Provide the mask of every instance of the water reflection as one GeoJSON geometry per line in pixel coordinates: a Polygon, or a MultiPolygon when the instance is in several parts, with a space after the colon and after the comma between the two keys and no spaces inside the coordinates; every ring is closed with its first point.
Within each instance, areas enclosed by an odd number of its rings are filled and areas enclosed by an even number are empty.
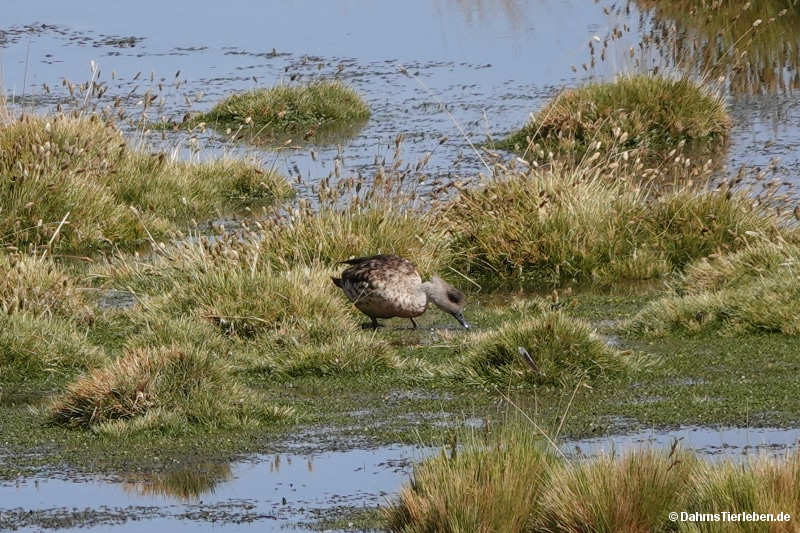
{"type": "MultiPolygon", "coordinates": [[[[494,21],[500,15],[504,16],[508,24],[508,28],[514,33],[518,33],[523,30],[530,21],[527,17],[524,9],[519,0],[448,0],[444,3],[454,5],[463,17],[468,25],[479,28],[485,24],[494,21]]],[[[444,16],[449,16],[454,10],[442,5],[441,0],[436,2],[437,12],[444,16]]]]}
{"type": "Polygon", "coordinates": [[[195,501],[205,494],[213,493],[217,485],[232,479],[232,473],[231,466],[226,463],[207,463],[194,465],[189,467],[165,472],[152,473],[142,480],[123,483],[123,488],[126,493],[137,496],[156,496],[183,501],[195,501]]]}
{"type": "Polygon", "coordinates": [[[667,2],[655,0],[636,0],[636,4],[643,12],[652,14],[651,28],[643,43],[655,48],[667,64],[702,74],[711,80],[724,76],[731,93],[759,94],[764,93],[789,92],[800,87],[800,2],[796,0],[755,0],[750,2],[675,0],[667,2]]]}

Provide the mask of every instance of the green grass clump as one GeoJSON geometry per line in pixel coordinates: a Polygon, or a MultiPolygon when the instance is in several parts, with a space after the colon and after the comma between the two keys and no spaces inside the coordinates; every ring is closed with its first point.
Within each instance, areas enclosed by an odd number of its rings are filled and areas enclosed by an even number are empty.
{"type": "Polygon", "coordinates": [[[190,316],[197,321],[215,325],[221,333],[234,338],[252,339],[257,336],[276,337],[297,336],[307,342],[326,342],[343,332],[353,331],[357,324],[354,313],[342,300],[330,278],[333,272],[326,269],[300,266],[286,270],[275,269],[271,264],[259,260],[259,243],[217,247],[198,243],[179,246],[161,251],[165,254],[157,261],[159,274],[171,284],[163,288],[163,293],[154,293],[150,306],[165,316],[190,316]]]}
{"type": "Polygon", "coordinates": [[[252,371],[269,374],[281,378],[294,378],[306,376],[324,377],[345,376],[352,376],[385,372],[399,368],[402,364],[391,345],[374,334],[345,329],[338,331],[329,341],[312,343],[302,341],[296,338],[288,339],[272,339],[272,345],[265,356],[261,355],[252,360],[252,371]]]}
{"type": "Polygon", "coordinates": [[[301,212],[284,223],[265,228],[265,239],[269,244],[263,248],[263,254],[277,264],[319,264],[331,266],[345,259],[383,253],[403,256],[415,263],[424,277],[443,269],[451,261],[450,238],[443,223],[430,214],[387,201],[375,201],[367,207],[357,205],[340,208],[326,207],[316,212],[301,212]]]}
{"type": "Polygon", "coordinates": [[[5,254],[0,251],[0,311],[4,314],[23,312],[38,316],[79,316],[87,313],[86,304],[76,286],[75,279],[49,258],[24,254],[5,254]]]}
{"type": "Polygon", "coordinates": [[[219,103],[209,111],[193,118],[189,124],[193,126],[203,122],[220,129],[247,127],[254,137],[280,137],[300,134],[310,138],[318,134],[322,135],[348,131],[363,124],[370,117],[370,110],[360,95],[353,89],[338,81],[316,81],[303,86],[280,85],[266,89],[258,89],[230,96],[219,103]]]}
{"type": "Polygon", "coordinates": [[[264,404],[258,394],[241,386],[234,381],[228,367],[217,354],[172,345],[153,349],[144,348],[131,350],[115,361],[80,378],[68,386],[66,392],[56,399],[51,408],[51,417],[54,423],[71,427],[89,428],[112,434],[122,434],[149,429],[181,431],[195,426],[218,427],[233,427],[277,422],[291,415],[291,410],[264,404]]]}
{"type": "Polygon", "coordinates": [[[703,292],[713,292],[746,284],[760,278],[765,278],[779,272],[788,272],[800,263],[800,246],[780,240],[775,242],[761,239],[751,243],[736,252],[705,257],[687,266],[684,272],[670,284],[677,294],[695,294],[703,292]]]}
{"type": "Polygon", "coordinates": [[[387,526],[390,531],[400,533],[434,533],[490,532],[521,533],[530,531],[530,517],[538,514],[544,492],[554,464],[558,462],[557,458],[534,432],[521,430],[514,431],[502,430],[499,436],[483,442],[474,437],[465,449],[451,455],[442,454],[415,466],[411,480],[396,499],[385,511],[387,526]]]}
{"type": "Polygon", "coordinates": [[[784,242],[759,241],[737,252],[703,259],[689,266],[684,274],[674,284],[672,293],[649,304],[630,320],[627,326],[630,331],[641,334],[662,335],[668,332],[698,333],[702,331],[719,330],[727,334],[739,334],[747,332],[775,332],[790,335],[800,335],[800,318],[796,312],[797,302],[800,297],[800,246],[784,242]]]}
{"type": "Polygon", "coordinates": [[[270,203],[289,194],[291,188],[282,177],[242,161],[223,159],[207,162],[176,162],[162,154],[151,154],[130,148],[119,130],[96,116],[82,117],[60,115],[41,117],[25,116],[0,128],[0,173],[5,177],[0,184],[0,200],[4,207],[0,227],[0,243],[15,246],[50,246],[55,252],[78,253],[114,247],[128,248],[141,244],[150,234],[157,239],[180,229],[191,221],[211,218],[222,212],[238,209],[259,202],[270,203]]]}
{"type": "Polygon", "coordinates": [[[573,318],[560,311],[547,311],[541,315],[509,323],[493,331],[477,336],[464,355],[463,363],[467,376],[482,383],[493,383],[501,386],[510,384],[561,385],[583,379],[589,380],[603,376],[611,376],[621,374],[634,365],[633,357],[608,346],[584,321],[573,318]],[[527,350],[533,362],[527,362],[520,353],[520,348],[527,350]]]}
{"type": "Polygon", "coordinates": [[[80,371],[98,366],[106,360],[104,352],[89,343],[81,325],[71,321],[30,315],[26,313],[0,314],[0,387],[5,383],[28,383],[41,386],[42,382],[71,376],[80,371]]]}
{"type": "Polygon", "coordinates": [[[723,97],[686,78],[675,79],[644,75],[620,76],[613,82],[592,83],[576,89],[566,89],[542,109],[521,129],[498,143],[496,147],[524,154],[534,160],[549,160],[551,152],[557,161],[578,163],[600,150],[619,152],[633,150],[644,159],[661,161],[681,142],[705,145],[714,149],[725,142],[731,123],[723,97]]]}
{"type": "Polygon", "coordinates": [[[172,337],[191,343],[197,338],[234,354],[245,371],[283,379],[288,377],[346,375],[375,372],[397,368],[401,363],[392,347],[374,335],[362,332],[359,326],[362,318],[331,280],[334,270],[319,266],[290,266],[282,269],[271,264],[269,238],[249,241],[218,241],[213,244],[201,241],[162,248],[154,261],[137,266],[114,264],[106,271],[112,284],[135,289],[143,300],[147,312],[138,321],[147,324],[146,329],[129,338],[128,346],[156,346],[172,337]]]}
{"type": "Polygon", "coordinates": [[[452,229],[454,252],[462,269],[489,287],[505,286],[538,289],[573,283],[606,283],[659,278],[717,250],[735,250],[744,246],[749,231],[772,237],[780,234],[778,217],[761,207],[755,207],[745,194],[682,187],[653,195],[625,183],[608,181],[580,171],[561,171],[508,176],[505,180],[494,181],[478,189],[462,191],[443,214],[452,229]]]}

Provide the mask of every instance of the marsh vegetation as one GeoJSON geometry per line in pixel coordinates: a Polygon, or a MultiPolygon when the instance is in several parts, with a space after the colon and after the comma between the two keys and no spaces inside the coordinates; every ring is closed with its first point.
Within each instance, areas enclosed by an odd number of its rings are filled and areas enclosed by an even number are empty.
{"type": "MultiPolygon", "coordinates": [[[[720,178],[715,159],[727,146],[731,123],[723,94],[697,78],[639,74],[564,90],[538,111],[519,132],[482,153],[490,173],[468,185],[456,178],[422,190],[429,154],[415,165],[402,162],[402,135],[388,143],[396,159],[376,162],[369,175],[341,176],[339,166],[296,199],[287,179],[251,161],[228,157],[184,161],[129,138],[104,113],[19,114],[0,105],[0,311],[0,440],[13,452],[55,442],[51,455],[0,464],[0,479],[36,472],[42,460],[90,470],[160,470],[177,457],[204,460],[254,450],[309,428],[323,427],[337,439],[374,443],[451,441],[450,451],[418,466],[410,484],[380,518],[373,512],[368,519],[397,531],[584,531],[664,530],[668,510],[727,505],[726,510],[800,513],[797,493],[781,496],[779,486],[800,485],[797,454],[780,461],[757,459],[743,467],[707,463],[686,450],[645,450],[584,460],[565,459],[559,439],[654,427],[710,424],[780,426],[800,424],[800,390],[794,375],[797,368],[800,239],[795,212],[774,186],[748,191],[740,177],[720,178]],[[430,310],[414,332],[392,321],[384,331],[363,332],[359,315],[331,282],[344,258],[383,253],[399,254],[415,262],[424,278],[437,273],[468,295],[467,320],[479,326],[469,333],[448,328],[448,317],[430,310]],[[466,412],[487,419],[486,436],[465,435],[453,427],[466,412]],[[233,213],[244,214],[233,232],[210,233],[202,223],[233,213]],[[108,293],[126,294],[128,306],[103,305],[108,293]],[[522,413],[523,423],[505,424],[511,412],[522,413]],[[496,148],[523,156],[505,158],[496,148]]],[[[316,139],[369,118],[369,108],[354,90],[338,82],[314,82],[237,94],[173,127],[223,130],[229,138],[316,139]]],[[[215,466],[207,478],[165,474],[139,489],[145,493],[196,496],[229,474],[215,466]]]]}
{"type": "Polygon", "coordinates": [[[722,79],[733,93],[772,93],[796,90],[800,85],[797,27],[800,22],[797,0],[764,0],[745,2],[684,0],[672,2],[652,0],[637,0],[637,5],[655,15],[652,31],[647,43],[657,49],[675,65],[683,69],[702,74],[707,80],[722,79]]]}
{"type": "Polygon", "coordinates": [[[221,158],[208,162],[182,162],[165,153],[153,153],[131,146],[115,126],[96,115],[85,116],[66,114],[42,117],[25,115],[6,122],[0,130],[0,172],[5,178],[0,185],[0,200],[3,206],[3,215],[0,219],[0,240],[3,245],[17,248],[46,247],[52,252],[76,255],[114,249],[135,249],[150,239],[163,239],[189,229],[191,225],[260,203],[268,205],[290,194],[290,187],[282,176],[246,161],[221,158]]]}
{"type": "Polygon", "coordinates": [[[369,107],[355,90],[338,80],[320,80],[300,85],[279,85],[269,88],[259,88],[227,97],[210,110],[174,124],[164,123],[159,126],[177,128],[181,127],[194,128],[209,126],[220,131],[260,144],[286,142],[293,139],[314,142],[346,138],[359,130],[370,116],[369,107]]]}
{"type": "MultiPolygon", "coordinates": [[[[390,531],[405,533],[479,531],[530,532],[713,531],[742,531],[738,526],[688,522],[680,525],[667,517],[676,509],[700,509],[712,513],[730,509],[730,513],[750,512],[794,515],[800,508],[800,499],[794,488],[800,479],[800,458],[796,452],[783,459],[754,458],[744,464],[727,461],[711,464],[680,448],[676,441],[669,450],[644,449],[586,459],[568,459],[543,439],[534,435],[529,426],[512,425],[487,436],[472,435],[464,448],[449,455],[444,453],[416,467],[411,482],[385,512],[390,531]]],[[[772,523],[779,530],[791,530],[790,521],[772,523]]]]}
{"type": "Polygon", "coordinates": [[[724,101],[719,93],[686,77],[672,78],[648,75],[619,76],[614,82],[593,82],[577,88],[565,89],[549,103],[541,109],[520,129],[497,143],[495,147],[516,152],[538,164],[554,162],[580,167],[603,154],[618,155],[617,162],[644,159],[650,167],[656,166],[666,158],[674,156],[674,150],[687,144],[697,154],[713,155],[726,141],[731,124],[724,101]]]}

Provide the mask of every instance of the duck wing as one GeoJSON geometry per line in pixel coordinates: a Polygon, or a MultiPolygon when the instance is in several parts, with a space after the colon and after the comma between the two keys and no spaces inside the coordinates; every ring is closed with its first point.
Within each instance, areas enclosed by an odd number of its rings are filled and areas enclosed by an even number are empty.
{"type": "Polygon", "coordinates": [[[419,276],[416,265],[410,261],[397,255],[385,254],[367,256],[341,261],[338,263],[352,265],[343,272],[342,277],[357,280],[367,280],[373,275],[378,275],[388,273],[401,276],[419,276]]]}
{"type": "Polygon", "coordinates": [[[427,300],[424,294],[419,290],[421,279],[416,267],[413,263],[399,256],[382,254],[373,256],[356,258],[341,262],[350,266],[342,272],[341,279],[334,279],[334,283],[343,289],[348,298],[363,312],[370,316],[385,318],[396,316],[416,316],[424,312],[427,300]]]}

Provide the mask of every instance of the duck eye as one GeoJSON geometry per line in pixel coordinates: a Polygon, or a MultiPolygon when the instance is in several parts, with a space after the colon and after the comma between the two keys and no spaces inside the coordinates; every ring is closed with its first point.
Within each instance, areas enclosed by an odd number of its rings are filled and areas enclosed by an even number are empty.
{"type": "Polygon", "coordinates": [[[463,294],[458,291],[453,289],[447,291],[447,297],[449,301],[455,304],[459,304],[463,303],[464,299],[463,294]]]}

